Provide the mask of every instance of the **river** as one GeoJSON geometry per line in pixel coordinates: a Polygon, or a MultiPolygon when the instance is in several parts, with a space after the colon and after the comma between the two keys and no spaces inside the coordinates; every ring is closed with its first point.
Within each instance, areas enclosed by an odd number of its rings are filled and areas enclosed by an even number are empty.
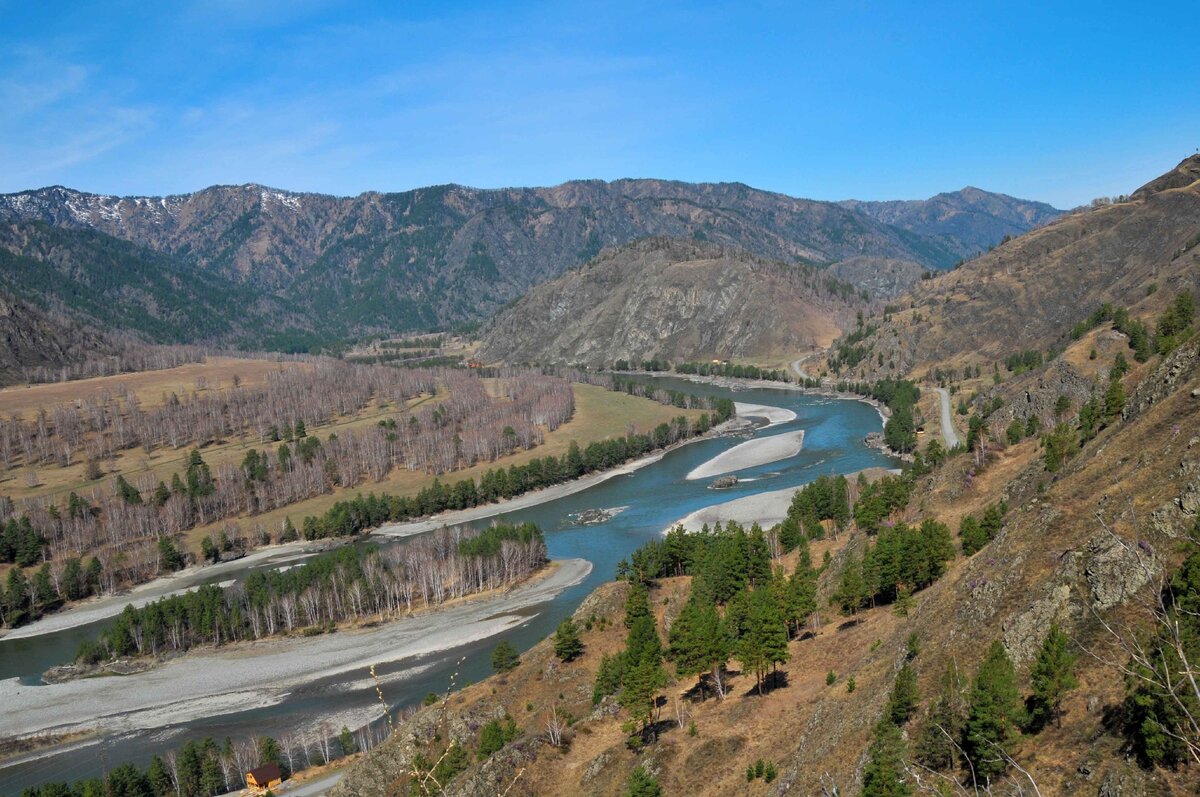
{"type": "MultiPolygon", "coordinates": [[[[734,488],[716,491],[707,488],[708,480],[686,480],[690,470],[744,440],[736,437],[709,439],[682,446],[640,470],[613,478],[575,494],[498,517],[506,520],[536,522],[544,531],[551,559],[585,558],[594,565],[587,576],[552,599],[521,609],[519,621],[501,634],[430,655],[390,660],[387,650],[379,650],[379,672],[385,679],[386,698],[395,706],[412,705],[430,692],[444,691],[457,671],[457,685],[479,680],[490,674],[490,651],[504,637],[523,651],[548,635],[596,586],[612,578],[618,562],[674,521],[705,506],[757,493],[802,485],[824,474],[848,473],[874,466],[893,467],[896,461],[863,445],[864,435],[881,427],[876,409],[862,402],[807,395],[784,389],[757,388],[738,390],[659,377],[655,383],[689,392],[726,397],[741,402],[782,407],[796,412],[796,419],[758,432],[763,436],[804,430],[803,450],[789,459],[739,471],[740,483],[734,488]],[[570,516],[585,510],[625,508],[603,524],[574,526],[570,516]]],[[[242,707],[229,699],[204,718],[175,723],[168,718],[152,729],[103,728],[94,739],[0,767],[0,794],[12,795],[33,784],[89,777],[128,760],[145,765],[152,755],[175,749],[190,739],[277,735],[325,720],[335,729],[370,715],[378,703],[366,669],[314,680],[285,693],[274,705],[242,707]]],[[[47,667],[70,659],[81,639],[93,637],[102,622],[24,639],[0,640],[0,678],[19,678],[23,689],[56,689],[38,684],[38,674],[47,667]]],[[[279,566],[269,559],[221,575],[199,575],[196,581],[219,581],[243,576],[250,567],[279,566]]],[[[4,735],[5,718],[0,714],[0,736],[4,735]]]]}

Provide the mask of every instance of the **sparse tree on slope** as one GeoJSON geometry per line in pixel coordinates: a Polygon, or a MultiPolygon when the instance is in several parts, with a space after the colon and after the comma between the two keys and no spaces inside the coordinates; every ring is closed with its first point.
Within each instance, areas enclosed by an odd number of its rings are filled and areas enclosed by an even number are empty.
{"type": "Polygon", "coordinates": [[[963,747],[971,763],[975,778],[984,785],[1004,774],[1008,767],[1007,751],[1017,737],[1022,714],[1019,692],[1014,668],[1002,643],[998,640],[993,642],[978,670],[971,691],[963,747]]]}
{"type": "Polygon", "coordinates": [[[1066,693],[1078,686],[1073,670],[1077,657],[1071,648],[1070,639],[1054,624],[1042,645],[1031,674],[1032,694],[1027,701],[1031,729],[1039,730],[1051,722],[1061,722],[1061,705],[1066,693]]]}

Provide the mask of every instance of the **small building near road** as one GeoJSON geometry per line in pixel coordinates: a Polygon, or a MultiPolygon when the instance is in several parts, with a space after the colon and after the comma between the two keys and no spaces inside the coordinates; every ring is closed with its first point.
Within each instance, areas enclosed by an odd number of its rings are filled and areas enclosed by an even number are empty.
{"type": "Polygon", "coordinates": [[[283,780],[283,774],[278,764],[270,763],[258,767],[246,773],[245,779],[248,788],[254,793],[262,793],[281,784],[283,780]]]}

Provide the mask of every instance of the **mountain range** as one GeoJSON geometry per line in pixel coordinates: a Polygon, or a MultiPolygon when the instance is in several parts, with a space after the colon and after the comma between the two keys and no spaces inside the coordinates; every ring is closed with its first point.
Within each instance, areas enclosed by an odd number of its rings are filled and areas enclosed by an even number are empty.
{"type": "MultiPolygon", "coordinates": [[[[926,269],[941,269],[1057,214],[1046,205],[970,189],[908,203],[837,203],[799,199],[734,183],[702,184],[642,179],[568,182],[555,187],[484,190],[453,185],[344,197],[276,190],[257,185],[216,186],[190,194],[162,197],[115,197],[56,187],[0,195],[0,284],[28,302],[62,309],[91,325],[129,330],[155,342],[198,342],[295,350],[317,347],[339,338],[475,324],[533,288],[596,256],[602,249],[653,236],[707,242],[788,263],[825,267],[866,257],[904,264],[902,284],[908,284],[926,269]]],[[[845,278],[871,285],[873,274],[860,268],[845,278]]]]}

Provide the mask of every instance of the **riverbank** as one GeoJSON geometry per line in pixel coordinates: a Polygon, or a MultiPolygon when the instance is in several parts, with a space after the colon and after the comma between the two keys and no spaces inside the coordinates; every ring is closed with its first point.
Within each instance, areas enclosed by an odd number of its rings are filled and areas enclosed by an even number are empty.
{"type": "MultiPolygon", "coordinates": [[[[680,524],[688,532],[698,532],[707,524],[710,528],[716,523],[733,521],[747,527],[757,523],[765,530],[785,520],[794,495],[801,487],[790,487],[779,490],[758,493],[707,506],[686,515],[663,529],[663,535],[680,524]]],[[[885,475],[900,473],[899,469],[869,468],[861,471],[846,474],[846,479],[854,479],[861,473],[871,482],[885,475]]]]}
{"type": "Polygon", "coordinates": [[[744,428],[745,422],[740,415],[712,428],[708,433],[688,438],[640,458],[607,470],[586,475],[576,479],[525,493],[499,502],[466,509],[449,511],[425,519],[400,523],[386,524],[368,533],[388,537],[406,537],[424,533],[445,527],[480,521],[500,515],[534,507],[581,492],[618,476],[626,475],[659,461],[668,453],[693,443],[718,437],[744,428]]]}
{"type": "Polygon", "coordinates": [[[767,437],[753,439],[738,445],[714,457],[688,473],[686,479],[693,480],[713,477],[793,457],[801,451],[803,446],[804,430],[797,430],[767,437]]]}
{"type": "Polygon", "coordinates": [[[717,376],[705,376],[667,372],[629,371],[618,373],[654,377],[668,377],[700,384],[706,384],[733,390],[767,389],[786,390],[802,394],[844,400],[860,401],[874,407],[880,415],[881,422],[885,423],[890,417],[890,408],[871,397],[855,393],[835,390],[828,388],[810,388],[790,382],[717,376]]]}
{"type": "Polygon", "coordinates": [[[70,663],[53,666],[42,675],[45,684],[58,684],[85,678],[106,677],[124,677],[152,670],[182,658],[207,654],[235,654],[240,650],[247,650],[275,641],[279,642],[295,637],[310,639],[314,637],[377,627],[383,624],[397,622],[438,612],[458,605],[482,600],[509,593],[519,588],[533,585],[552,576],[560,566],[558,561],[548,561],[523,580],[505,587],[475,592],[434,605],[422,606],[401,617],[389,619],[375,615],[356,620],[347,620],[328,627],[298,627],[291,633],[281,633],[252,640],[237,640],[218,645],[205,644],[181,651],[173,651],[156,655],[136,656],[102,662],[92,665],[70,663]]]}
{"type": "MultiPolygon", "coordinates": [[[[161,667],[124,677],[82,679],[49,686],[27,686],[12,678],[0,683],[0,701],[5,707],[0,733],[9,738],[40,733],[67,733],[94,729],[113,734],[167,727],[223,713],[278,704],[293,690],[326,678],[362,669],[365,679],[370,665],[427,656],[491,637],[528,622],[535,615],[527,609],[550,600],[586,577],[593,566],[585,559],[564,559],[544,578],[524,583],[505,592],[376,626],[314,637],[296,637],[252,643],[235,650],[213,650],[172,660],[161,667]]],[[[386,680],[405,679],[413,670],[404,668],[386,680]]]]}

